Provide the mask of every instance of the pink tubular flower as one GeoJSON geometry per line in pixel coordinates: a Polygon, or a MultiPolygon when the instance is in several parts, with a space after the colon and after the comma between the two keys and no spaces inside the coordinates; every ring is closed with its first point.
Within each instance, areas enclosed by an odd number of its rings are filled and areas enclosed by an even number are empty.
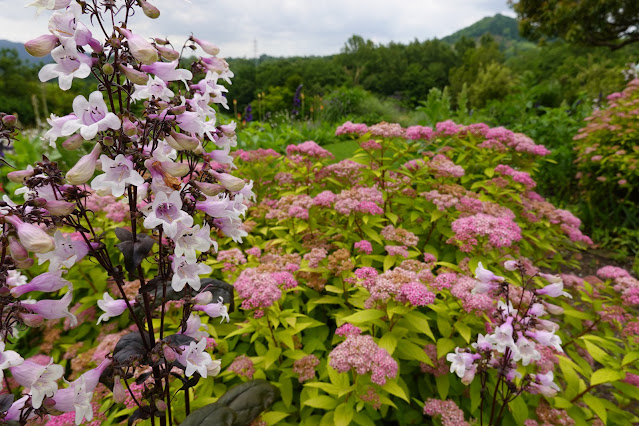
{"type": "Polygon", "coordinates": [[[102,147],[100,144],[96,144],[90,153],[81,157],[75,165],[69,170],[65,176],[68,183],[72,185],[82,185],[89,181],[94,174],[101,151],[102,147]]]}
{"type": "Polygon", "coordinates": [[[73,47],[68,49],[61,45],[51,51],[52,57],[56,63],[46,65],[39,71],[38,78],[43,82],[50,80],[57,77],[60,89],[65,91],[70,89],[74,78],[85,78],[89,76],[92,62],[89,57],[79,52],[73,47]]]}
{"type": "Polygon", "coordinates": [[[209,303],[205,305],[201,305],[197,304],[193,306],[193,310],[205,312],[209,317],[214,318],[220,317],[222,318],[220,322],[221,323],[226,319],[228,323],[230,320],[228,313],[227,307],[224,305],[222,297],[220,297],[217,303],[209,303]]]}
{"type": "Polygon", "coordinates": [[[73,296],[71,291],[69,291],[59,300],[40,300],[34,303],[23,303],[23,307],[42,316],[44,319],[54,319],[69,318],[72,328],[77,325],[77,317],[71,313],[68,308],[73,296]]]}
{"type": "Polygon", "coordinates": [[[189,80],[193,77],[191,72],[185,69],[177,69],[178,65],[178,60],[171,62],[157,62],[147,65],[142,65],[141,70],[148,73],[153,74],[165,82],[180,80],[188,87],[187,80],[189,80]]]}
{"type": "Polygon", "coordinates": [[[143,64],[152,64],[159,59],[157,50],[147,41],[141,36],[133,33],[125,28],[115,28],[127,39],[129,50],[135,59],[143,64]]]}
{"type": "Polygon", "coordinates": [[[339,372],[345,372],[354,369],[357,374],[362,375],[370,372],[372,382],[383,386],[386,382],[387,378],[393,378],[397,375],[398,364],[390,355],[386,350],[377,346],[372,337],[368,335],[349,335],[344,342],[335,347],[330,354],[330,358],[329,365],[339,372]]]}
{"type": "Polygon", "coordinates": [[[102,92],[97,91],[90,93],[88,101],[84,96],[80,95],[75,98],[73,102],[73,110],[77,119],[68,121],[63,125],[62,130],[63,136],[68,136],[79,130],[82,137],[86,140],[90,140],[94,138],[99,131],[104,131],[108,129],[118,129],[121,123],[119,118],[113,113],[109,111],[104,100],[102,92]]]}
{"type": "Polygon", "coordinates": [[[66,286],[72,288],[71,282],[68,281],[62,278],[62,271],[59,270],[55,272],[48,272],[37,276],[27,284],[14,287],[11,289],[11,293],[14,297],[18,297],[24,294],[32,291],[51,292],[59,290],[66,286]]]}
{"type": "Polygon", "coordinates": [[[4,217],[5,221],[13,226],[16,230],[21,244],[29,251],[37,253],[45,253],[55,249],[55,244],[54,239],[51,237],[39,227],[29,223],[24,222],[15,216],[10,215],[4,217]]]}
{"type": "Polygon", "coordinates": [[[39,408],[42,404],[44,397],[52,397],[58,389],[57,380],[61,378],[64,373],[64,368],[60,365],[54,364],[51,358],[47,365],[43,365],[27,360],[20,365],[11,368],[12,375],[17,382],[25,388],[29,388],[32,399],[32,407],[39,408]]]}
{"type": "MultiPolygon", "coordinates": [[[[108,321],[112,317],[116,317],[120,315],[127,309],[127,305],[125,299],[120,299],[114,300],[106,291],[103,295],[103,299],[97,301],[98,307],[102,310],[106,312],[98,318],[97,324],[103,321],[108,321]]],[[[135,302],[131,302],[132,305],[135,302]]]]}

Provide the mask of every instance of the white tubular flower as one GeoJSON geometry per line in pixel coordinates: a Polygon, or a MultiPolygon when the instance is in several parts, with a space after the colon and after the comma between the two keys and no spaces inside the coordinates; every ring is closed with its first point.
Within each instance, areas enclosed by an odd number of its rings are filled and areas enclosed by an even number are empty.
{"type": "Polygon", "coordinates": [[[93,411],[91,403],[93,392],[88,390],[84,375],[72,383],[70,387],[58,391],[53,398],[55,402],[55,407],[58,411],[67,412],[75,411],[75,424],[80,425],[85,418],[88,421],[92,420],[93,416],[93,411]]]}
{"type": "Polygon", "coordinates": [[[102,300],[98,300],[98,307],[102,310],[106,312],[98,318],[97,324],[103,321],[108,321],[110,318],[120,316],[127,308],[127,302],[123,299],[119,299],[115,300],[106,292],[104,292],[102,300]]]}
{"type": "Polygon", "coordinates": [[[187,227],[181,224],[180,224],[174,238],[175,246],[174,254],[177,256],[184,256],[189,263],[195,263],[197,258],[196,250],[203,253],[210,250],[212,245],[217,252],[217,243],[210,238],[210,226],[207,224],[200,229],[200,225],[196,225],[193,227],[187,227]]]}
{"type": "Polygon", "coordinates": [[[182,225],[189,227],[193,225],[193,218],[187,213],[182,210],[182,200],[178,191],[173,191],[168,198],[166,193],[161,192],[156,195],[149,212],[143,223],[144,227],[148,229],[152,229],[161,225],[165,234],[170,238],[173,238],[177,232],[178,225],[181,221],[182,225]]]}
{"type": "Polygon", "coordinates": [[[17,366],[23,363],[24,359],[16,352],[11,350],[5,351],[5,342],[0,340],[0,389],[2,389],[2,385],[4,376],[4,370],[8,368],[17,366]]]}
{"type": "Polygon", "coordinates": [[[144,85],[135,84],[135,90],[131,98],[134,101],[153,98],[165,101],[169,101],[174,95],[174,92],[167,88],[166,84],[163,80],[156,76],[148,80],[146,84],[144,85]]]}
{"type": "Polygon", "coordinates": [[[456,347],[454,353],[450,353],[446,356],[447,361],[451,363],[450,370],[451,373],[455,373],[458,377],[463,378],[468,370],[472,369],[474,361],[476,356],[470,353],[459,352],[460,348],[456,347]]]}
{"type": "Polygon", "coordinates": [[[522,336],[518,339],[517,343],[517,347],[518,351],[516,353],[517,356],[512,359],[516,361],[522,360],[522,364],[525,366],[529,365],[531,361],[537,361],[541,359],[541,354],[536,350],[534,342],[522,336]]]}
{"type": "Polygon", "coordinates": [[[563,352],[561,345],[562,341],[560,337],[554,334],[554,332],[539,330],[529,331],[528,330],[527,335],[533,338],[540,344],[544,346],[552,347],[558,352],[563,352]]]}
{"type": "Polygon", "coordinates": [[[109,111],[104,100],[102,92],[95,91],[90,94],[88,101],[84,96],[80,95],[75,98],[73,102],[73,111],[77,118],[76,120],[69,121],[64,124],[62,131],[64,136],[68,136],[79,130],[82,137],[86,140],[90,140],[94,138],[98,131],[104,131],[108,129],[119,129],[121,123],[119,118],[113,113],[109,111]]]}
{"type": "Polygon", "coordinates": [[[91,33],[83,23],[79,22],[82,12],[81,6],[74,1],[67,9],[56,11],[51,17],[48,25],[49,31],[59,39],[62,44],[70,50],[75,50],[77,46],[83,46],[87,44],[92,37],[91,33]]]}
{"type": "Polygon", "coordinates": [[[52,50],[51,55],[55,63],[46,65],[39,71],[38,78],[43,82],[50,80],[57,77],[60,89],[65,90],[69,90],[72,84],[73,78],[78,78],[82,79],[89,76],[92,63],[91,59],[87,56],[77,51],[74,46],[70,48],[61,45],[52,50]]]}
{"type": "Polygon", "coordinates": [[[177,292],[182,291],[187,284],[195,290],[199,290],[201,286],[200,275],[209,274],[212,272],[212,268],[209,266],[202,263],[189,263],[185,256],[174,256],[172,264],[173,276],[171,284],[173,289],[177,292]]]}
{"type": "Polygon", "coordinates": [[[183,334],[191,337],[197,340],[209,337],[209,333],[200,329],[202,325],[201,320],[199,316],[191,313],[186,323],[187,325],[186,329],[184,333],[178,332],[178,334],[183,334]]]}
{"type": "Polygon", "coordinates": [[[149,65],[142,65],[141,70],[145,72],[153,74],[157,77],[166,82],[179,80],[183,82],[188,89],[187,81],[193,78],[192,74],[189,70],[176,68],[178,67],[178,60],[170,62],[155,62],[149,65]]]}
{"type": "Polygon", "coordinates": [[[69,170],[65,176],[69,184],[76,185],[82,185],[89,181],[95,172],[97,164],[102,148],[101,144],[96,144],[90,153],[80,158],[80,160],[69,170]]]}
{"type": "Polygon", "coordinates": [[[42,138],[44,140],[48,139],[50,148],[56,148],[56,140],[62,136],[62,127],[67,121],[76,120],[77,118],[74,114],[70,114],[62,117],[58,117],[54,114],[51,114],[50,118],[47,118],[47,123],[52,127],[44,135],[42,138]]]}
{"type": "Polygon", "coordinates": [[[509,317],[504,324],[501,325],[496,328],[494,334],[486,336],[486,339],[492,344],[494,349],[501,353],[505,352],[506,348],[510,348],[512,352],[517,350],[513,337],[512,317],[509,317]]]}
{"type": "Polygon", "coordinates": [[[71,234],[64,234],[58,229],[54,235],[55,250],[45,253],[37,254],[38,260],[38,264],[41,265],[47,261],[50,261],[48,271],[53,272],[57,271],[63,267],[69,269],[77,262],[84,258],[90,252],[86,242],[72,239],[71,234]]]}
{"type": "Polygon", "coordinates": [[[187,346],[182,346],[182,354],[178,355],[177,359],[181,364],[185,366],[185,376],[191,376],[197,371],[203,378],[207,378],[209,369],[208,367],[213,363],[211,356],[205,351],[207,343],[206,339],[202,338],[198,343],[192,342],[187,346]]]}
{"type": "Polygon", "coordinates": [[[127,184],[135,186],[139,186],[143,184],[144,180],[136,170],[135,172],[133,163],[122,154],[118,154],[115,159],[111,159],[103,154],[100,158],[102,169],[105,173],[98,176],[91,181],[91,187],[95,190],[101,190],[106,191],[115,197],[119,197],[123,195],[127,184]]]}
{"type": "Polygon", "coordinates": [[[29,389],[32,397],[32,407],[38,409],[41,405],[45,397],[52,397],[58,389],[57,380],[61,378],[64,373],[64,369],[61,365],[53,364],[53,359],[51,359],[48,365],[42,365],[28,360],[18,366],[12,367],[11,371],[14,378],[19,384],[29,389]]]}
{"type": "Polygon", "coordinates": [[[503,282],[505,278],[500,276],[495,275],[494,273],[488,270],[483,267],[482,262],[479,262],[477,267],[475,270],[475,278],[480,281],[486,283],[497,281],[498,282],[503,282]]]}
{"type": "Polygon", "coordinates": [[[71,2],[71,0],[36,0],[24,6],[27,7],[36,7],[38,15],[43,10],[54,10],[66,8],[71,2]]]}

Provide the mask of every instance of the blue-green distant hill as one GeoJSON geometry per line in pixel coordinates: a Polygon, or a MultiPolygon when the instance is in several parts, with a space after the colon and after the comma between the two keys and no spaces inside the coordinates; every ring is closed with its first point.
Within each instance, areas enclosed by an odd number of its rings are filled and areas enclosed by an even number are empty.
{"type": "Polygon", "coordinates": [[[27,53],[22,43],[13,42],[5,40],[0,40],[0,49],[11,49],[16,50],[18,54],[18,58],[25,62],[30,63],[37,64],[42,62],[47,63],[52,62],[52,59],[50,55],[45,56],[47,57],[37,58],[32,56],[27,53]]]}

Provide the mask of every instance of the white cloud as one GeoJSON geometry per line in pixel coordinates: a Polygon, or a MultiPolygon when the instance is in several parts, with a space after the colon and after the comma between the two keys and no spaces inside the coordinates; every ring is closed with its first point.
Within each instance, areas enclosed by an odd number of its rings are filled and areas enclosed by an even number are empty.
{"type": "MultiPolygon", "coordinates": [[[[348,38],[355,33],[378,43],[406,42],[444,37],[485,17],[499,13],[515,16],[504,0],[396,0],[392,2],[385,0],[260,0],[211,1],[207,0],[193,0],[189,3],[178,0],[149,0],[162,11],[159,19],[152,21],[139,12],[133,19],[132,29],[146,36],[167,36],[176,44],[180,44],[192,33],[200,38],[207,39],[219,45],[225,57],[254,57],[254,40],[257,40],[257,53],[278,56],[309,55],[322,55],[338,53],[348,38]]],[[[36,20],[35,9],[22,7],[31,0],[0,0],[0,39],[24,42],[46,32],[49,13],[45,11],[36,20]]]]}

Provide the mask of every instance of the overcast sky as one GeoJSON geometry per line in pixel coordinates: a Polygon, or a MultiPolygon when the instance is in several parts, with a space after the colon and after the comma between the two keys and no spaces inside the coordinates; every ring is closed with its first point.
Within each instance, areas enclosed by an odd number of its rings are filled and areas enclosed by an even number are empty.
{"type": "MultiPolygon", "coordinates": [[[[504,0],[262,0],[194,0],[190,3],[180,0],[149,0],[161,10],[161,17],[153,21],[140,14],[131,28],[142,35],[167,37],[174,43],[181,43],[192,33],[197,37],[210,40],[222,48],[220,56],[254,58],[256,39],[258,56],[264,54],[275,56],[322,55],[338,53],[350,35],[357,34],[376,43],[405,42],[444,37],[485,17],[499,13],[515,16],[504,0]]],[[[36,18],[35,9],[22,7],[33,0],[0,0],[0,39],[24,42],[47,32],[47,22],[51,12],[46,11],[36,18]]]]}

